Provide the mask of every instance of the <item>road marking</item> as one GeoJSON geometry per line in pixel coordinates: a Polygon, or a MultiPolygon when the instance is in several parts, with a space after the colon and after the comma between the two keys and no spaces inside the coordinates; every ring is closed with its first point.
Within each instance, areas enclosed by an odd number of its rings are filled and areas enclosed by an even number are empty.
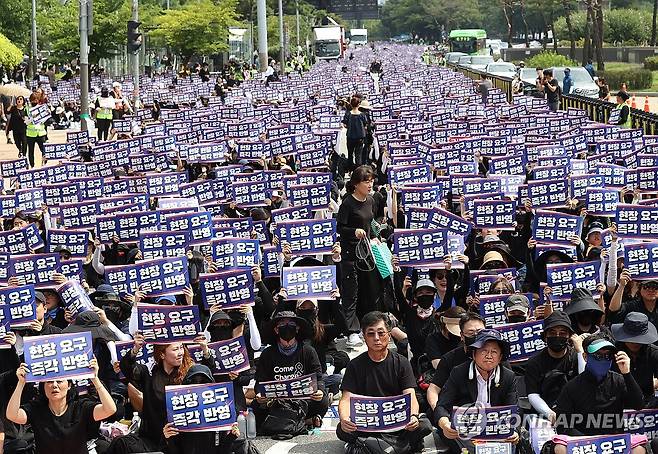
{"type": "Polygon", "coordinates": [[[265,454],[287,454],[292,448],[298,444],[293,442],[284,441],[280,441],[275,444],[265,451],[265,454]]]}

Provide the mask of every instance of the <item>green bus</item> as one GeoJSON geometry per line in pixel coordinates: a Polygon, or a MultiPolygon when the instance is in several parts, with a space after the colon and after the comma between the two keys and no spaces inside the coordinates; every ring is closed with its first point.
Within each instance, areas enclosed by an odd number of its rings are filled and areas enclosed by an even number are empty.
{"type": "Polygon", "coordinates": [[[462,52],[470,55],[487,54],[486,42],[487,36],[486,31],[481,29],[463,29],[459,30],[452,30],[449,35],[449,44],[451,52],[462,52]]]}

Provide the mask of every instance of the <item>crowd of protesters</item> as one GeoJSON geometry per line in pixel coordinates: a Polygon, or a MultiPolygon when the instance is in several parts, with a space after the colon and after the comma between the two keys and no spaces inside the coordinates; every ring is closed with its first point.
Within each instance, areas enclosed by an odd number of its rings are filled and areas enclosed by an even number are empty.
{"type": "MultiPolygon", "coordinates": [[[[321,256],[296,254],[276,237],[271,211],[292,206],[284,187],[271,190],[261,207],[244,208],[229,200],[213,200],[225,218],[248,218],[266,223],[270,244],[279,248],[282,267],[337,265],[337,286],[328,299],[290,299],[279,277],[265,277],[260,265],[251,269],[256,295],[252,306],[206,309],[199,288],[199,274],[218,272],[218,264],[192,246],[188,251],[190,285],[182,294],[153,297],[141,291],[122,296],[104,278],[109,267],[138,263],[143,257],[138,245],[115,237],[104,245],[90,229],[80,281],[96,308],[71,316],[55,286],[36,289],[36,317],[29,326],[8,331],[3,339],[9,348],[0,349],[0,421],[5,453],[83,454],[92,439],[99,454],[209,452],[255,453],[257,449],[236,427],[222,432],[183,432],[166,415],[165,386],[233,382],[237,411],[253,411],[258,433],[285,439],[322,427],[330,407],[336,400],[340,419],[335,432],[350,453],[419,452],[430,443],[446,453],[475,452],[475,443],[462,437],[452,421],[453,407],[477,404],[486,407],[513,405],[552,424],[556,434],[544,444],[542,452],[564,453],[571,437],[619,434],[625,429],[618,425],[606,426],[572,418],[577,415],[622,415],[624,410],[658,409],[655,392],[658,387],[657,278],[636,279],[624,265],[624,246],[633,242],[618,234],[614,216],[592,215],[582,199],[572,197],[550,211],[582,218],[582,232],[573,232],[566,245],[546,244],[534,236],[533,220],[544,207],[533,206],[531,196],[517,202],[512,229],[472,226],[473,214],[459,193],[448,189],[431,202],[431,209],[450,213],[473,227],[463,238],[463,247],[428,267],[404,265],[395,254],[388,261],[393,274],[382,278],[380,255],[372,252],[382,244],[393,250],[395,233],[414,228],[414,207],[403,203],[404,188],[388,179],[399,157],[385,142],[403,145],[419,140],[403,127],[396,138],[383,135],[383,125],[389,120],[432,123],[431,115],[450,99],[451,122],[473,122],[450,141],[477,136],[467,128],[489,122],[505,127],[519,119],[505,117],[505,102],[496,101],[494,88],[476,94],[474,85],[447,69],[421,63],[420,48],[413,46],[360,48],[349,61],[321,64],[304,76],[274,78],[273,62],[261,76],[230,84],[221,76],[211,97],[222,101],[175,106],[181,111],[231,107],[231,98],[245,97],[245,86],[281,90],[276,101],[250,99],[250,104],[307,110],[306,122],[316,121],[309,108],[324,101],[341,128],[323,166],[304,170],[292,154],[245,161],[232,149],[221,162],[189,163],[178,154],[167,169],[183,172],[189,182],[214,178],[223,166],[238,164],[245,175],[273,169],[293,177],[301,171],[325,171],[332,175],[330,207],[313,211],[316,219],[336,219],[338,237],[331,252],[321,256]],[[83,395],[69,379],[26,384],[24,338],[84,331],[93,333],[92,383],[83,395]],[[183,342],[155,345],[151,369],[137,360],[148,344],[135,322],[138,306],[145,303],[200,307],[203,329],[191,344],[201,347],[197,362],[183,342]],[[410,394],[410,418],[405,427],[392,433],[362,432],[350,415],[351,396],[389,397],[410,394]],[[555,299],[547,277],[552,265],[595,261],[600,264],[594,288],[573,288],[567,298],[555,299]],[[215,375],[208,343],[244,338],[251,367],[239,373],[215,375]],[[503,328],[542,319],[541,348],[530,358],[515,362],[503,328]],[[318,390],[304,400],[271,399],[257,392],[258,383],[295,378],[314,374],[318,390]],[[283,97],[286,84],[304,77],[315,83],[355,81],[349,90],[334,90],[328,100],[318,90],[305,99],[283,97]],[[142,422],[129,433],[99,435],[100,423],[128,419],[136,411],[142,422]],[[487,323],[481,297],[505,295],[501,325],[487,323]],[[458,105],[492,109],[483,117],[457,119],[458,105]],[[397,97],[409,101],[402,107],[389,108],[390,120],[376,116],[378,108],[397,97]],[[113,343],[132,340],[128,354],[117,359],[113,343]],[[474,284],[475,275],[493,277],[487,291],[474,284]],[[377,72],[379,92],[375,92],[369,72],[377,72]]],[[[93,107],[99,143],[113,139],[112,120],[135,116],[140,108],[131,105],[119,81],[101,89],[93,107]]],[[[27,122],[30,107],[44,101],[36,91],[28,99],[17,97],[8,123],[21,158],[27,156],[33,168],[35,144],[43,150],[46,131],[27,122]]],[[[33,223],[45,240],[48,230],[62,226],[57,206],[43,206],[4,218],[3,230],[22,230],[33,223]]],[[[518,452],[532,452],[527,426],[520,425],[505,440],[518,452]]],[[[528,116],[564,119],[566,114],[549,94],[548,102],[527,112],[528,116]]],[[[619,202],[635,204],[651,199],[656,192],[619,188],[619,202]]],[[[473,177],[491,177],[491,158],[477,150],[469,158],[477,164],[473,177]]],[[[535,142],[549,144],[554,135],[523,134],[511,141],[531,148],[535,142]]],[[[654,441],[643,434],[631,436],[632,453],[646,452],[654,441]]],[[[147,173],[121,165],[108,180],[143,176],[147,173]]],[[[434,163],[430,175],[441,182],[451,175],[434,163]]],[[[203,65],[191,79],[213,84],[203,65]]],[[[71,251],[62,246],[56,251],[63,262],[71,259],[71,251]]],[[[552,74],[542,73],[549,93],[554,93],[552,74]]],[[[533,181],[532,167],[528,161],[523,182],[533,181]]],[[[576,152],[582,160],[596,151],[593,147],[576,152]]],[[[51,277],[58,285],[68,281],[59,271],[51,277]]],[[[8,286],[24,284],[9,272],[8,286]]],[[[241,69],[233,67],[226,74],[234,81],[241,69]]],[[[437,139],[431,145],[439,155],[444,144],[437,139]]],[[[148,209],[158,210],[158,199],[150,197],[148,209]]],[[[626,116],[615,130],[631,125],[626,116]]]]}

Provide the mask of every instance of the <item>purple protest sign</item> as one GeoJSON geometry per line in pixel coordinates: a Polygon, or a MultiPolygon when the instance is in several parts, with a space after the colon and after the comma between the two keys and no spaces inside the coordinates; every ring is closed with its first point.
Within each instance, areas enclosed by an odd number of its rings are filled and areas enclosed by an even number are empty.
{"type": "Polygon", "coordinates": [[[288,299],[298,300],[311,299],[330,299],[333,290],[337,289],[336,280],[336,266],[315,266],[313,267],[284,267],[282,270],[282,287],[287,290],[288,299]]]}
{"type": "Polygon", "coordinates": [[[624,244],[624,269],[628,271],[634,279],[653,279],[658,278],[658,243],[654,242],[650,243],[624,244]]]}
{"type": "Polygon", "coordinates": [[[569,264],[547,264],[547,284],[552,290],[551,297],[556,300],[570,300],[572,291],[576,288],[586,288],[596,297],[598,296],[597,287],[599,280],[599,273],[600,261],[592,261],[588,262],[581,262],[569,264]]]}
{"type": "Polygon", "coordinates": [[[401,266],[405,266],[418,267],[442,264],[447,254],[448,229],[404,229],[398,230],[394,233],[394,244],[393,253],[397,256],[401,266]]]}
{"type": "Polygon", "coordinates": [[[37,288],[54,287],[55,283],[52,278],[53,274],[57,271],[60,265],[59,254],[33,254],[31,255],[20,255],[10,256],[8,268],[9,270],[9,277],[16,277],[19,285],[33,284],[37,288]]]}
{"type": "Polygon", "coordinates": [[[583,224],[583,218],[579,216],[565,214],[553,211],[543,210],[537,210],[533,220],[532,228],[533,234],[533,239],[539,242],[570,245],[570,238],[574,235],[580,238],[583,224]]]}
{"type": "Polygon", "coordinates": [[[166,344],[174,342],[181,342],[192,341],[201,331],[199,313],[199,308],[196,306],[173,306],[161,305],[139,304],[137,308],[138,324],[138,329],[144,336],[146,342],[156,344],[166,344]]]}
{"type": "Polygon", "coordinates": [[[279,240],[279,250],[284,242],[290,245],[293,254],[324,254],[331,253],[333,246],[336,241],[336,219],[312,219],[308,220],[289,221],[278,223],[276,227],[276,235],[279,240]]]}
{"type": "Polygon", "coordinates": [[[525,360],[533,356],[545,348],[545,344],[542,338],[543,328],[543,320],[536,320],[527,322],[502,325],[497,326],[496,328],[510,345],[510,349],[509,362],[516,362],[525,360]]]}
{"type": "Polygon", "coordinates": [[[92,335],[88,332],[28,337],[24,338],[24,346],[25,362],[28,366],[29,370],[25,381],[32,382],[39,382],[63,379],[82,378],[90,378],[94,376],[94,372],[90,367],[90,362],[93,357],[92,335]]]}
{"type": "MultiPolygon", "coordinates": [[[[210,343],[208,345],[215,366],[211,370],[214,375],[222,375],[230,373],[237,373],[250,369],[250,364],[246,345],[243,335],[232,339],[210,343]]],[[[189,345],[188,348],[190,354],[197,362],[201,362],[203,353],[201,347],[197,345],[189,345]]]]}
{"type": "Polygon", "coordinates": [[[401,430],[411,421],[411,394],[405,394],[403,395],[384,397],[371,397],[354,395],[350,396],[350,420],[357,426],[357,430],[364,432],[392,432],[401,430]]]}
{"type": "Polygon", "coordinates": [[[256,390],[260,396],[272,399],[307,399],[317,391],[317,379],[316,374],[310,374],[297,377],[265,382],[257,383],[256,390]]]}
{"type": "Polygon", "coordinates": [[[176,429],[182,432],[215,432],[223,430],[230,430],[237,419],[237,413],[232,382],[219,383],[165,387],[165,399],[167,414],[167,421],[171,422],[176,429]]]}
{"type": "Polygon", "coordinates": [[[201,293],[202,300],[206,308],[216,305],[224,309],[245,306],[250,306],[254,304],[254,286],[253,277],[250,269],[238,269],[218,273],[208,274],[201,274],[199,277],[199,286],[201,293]]]}

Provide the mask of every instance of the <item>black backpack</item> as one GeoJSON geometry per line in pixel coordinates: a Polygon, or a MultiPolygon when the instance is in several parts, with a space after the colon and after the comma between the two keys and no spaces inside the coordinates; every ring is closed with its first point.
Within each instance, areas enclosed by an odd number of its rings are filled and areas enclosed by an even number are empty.
{"type": "Polygon", "coordinates": [[[271,436],[273,439],[286,440],[298,435],[307,434],[308,431],[306,427],[305,421],[308,408],[308,403],[303,400],[276,400],[269,409],[269,412],[259,429],[261,435],[271,436]]]}

